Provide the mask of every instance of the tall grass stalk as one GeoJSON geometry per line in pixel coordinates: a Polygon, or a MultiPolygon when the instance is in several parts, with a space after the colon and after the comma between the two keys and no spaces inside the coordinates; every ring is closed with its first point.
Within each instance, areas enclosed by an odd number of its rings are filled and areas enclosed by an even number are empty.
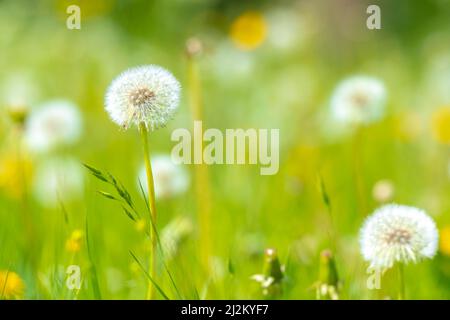
{"type": "Polygon", "coordinates": [[[363,127],[357,127],[356,132],[354,136],[352,148],[352,153],[353,171],[355,182],[357,198],[358,208],[358,212],[363,215],[365,215],[368,213],[368,209],[366,197],[365,184],[363,176],[363,159],[362,155],[363,149],[363,127]]]}
{"type": "MultiPolygon", "coordinates": [[[[150,220],[149,227],[150,225],[151,253],[149,264],[149,273],[154,280],[156,278],[157,256],[157,251],[156,222],[157,217],[155,199],[154,185],[152,169],[151,165],[148,138],[148,131],[146,127],[145,123],[140,123],[139,128],[140,133],[142,141],[143,150],[144,154],[144,161],[146,170],[146,174],[148,191],[148,196],[150,220]]],[[[155,295],[154,286],[149,282],[146,299],[153,299],[155,295]]]]}
{"type": "MultiPolygon", "coordinates": [[[[209,269],[209,257],[212,245],[211,238],[211,202],[208,167],[202,163],[194,166],[195,185],[197,210],[198,212],[198,219],[200,231],[200,246],[201,262],[204,268],[207,272],[209,269]]],[[[203,107],[201,87],[201,83],[196,56],[198,52],[197,50],[190,50],[188,43],[187,53],[188,61],[188,85],[189,103],[191,110],[193,120],[203,121],[203,107]]],[[[200,141],[195,141],[195,143],[202,145],[201,150],[203,150],[203,142],[200,137],[200,141]]],[[[195,41],[199,40],[191,40],[195,41]]]]}

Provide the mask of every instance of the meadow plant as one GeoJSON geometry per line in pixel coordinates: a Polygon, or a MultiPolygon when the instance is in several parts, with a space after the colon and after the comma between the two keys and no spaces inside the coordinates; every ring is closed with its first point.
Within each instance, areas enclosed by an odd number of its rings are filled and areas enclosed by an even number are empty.
{"type": "MultiPolygon", "coordinates": [[[[156,210],[154,182],[150,156],[148,137],[148,132],[165,126],[173,116],[178,106],[181,86],[176,78],[168,71],[161,67],[153,65],[132,68],[127,70],[114,79],[107,91],[105,99],[105,108],[112,120],[126,130],[132,125],[138,127],[140,132],[143,149],[147,182],[148,198],[150,217],[150,229],[152,249],[152,257],[150,263],[150,276],[153,280],[156,276],[157,258],[157,214],[156,210]]],[[[154,292],[152,284],[149,284],[149,288],[147,294],[147,298],[153,298],[154,292]]]]}
{"type": "Polygon", "coordinates": [[[383,271],[397,265],[399,272],[399,299],[404,299],[405,295],[405,287],[403,265],[410,263],[417,263],[424,259],[428,259],[433,258],[436,253],[438,246],[438,232],[433,219],[420,209],[403,205],[389,204],[379,208],[371,215],[366,220],[360,232],[360,239],[361,251],[364,259],[370,263],[370,268],[382,270],[383,271]]]}

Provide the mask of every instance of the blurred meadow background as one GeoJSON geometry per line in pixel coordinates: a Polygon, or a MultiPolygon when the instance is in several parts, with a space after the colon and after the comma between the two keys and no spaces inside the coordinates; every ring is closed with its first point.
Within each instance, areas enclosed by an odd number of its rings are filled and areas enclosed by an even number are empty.
{"type": "Polygon", "coordinates": [[[104,109],[104,95],[111,81],[126,68],[154,63],[170,70],[182,85],[181,102],[177,114],[167,127],[148,134],[154,164],[160,240],[163,253],[155,281],[170,299],[315,299],[317,286],[331,278],[322,274],[335,273],[322,251],[328,249],[333,253],[338,278],[332,280],[340,299],[383,299],[396,297],[395,274],[389,270],[382,278],[380,290],[367,289],[367,263],[361,258],[358,233],[366,216],[383,203],[394,202],[423,208],[435,220],[440,233],[439,250],[434,259],[405,267],[407,299],[449,299],[450,291],[450,3],[446,0],[400,1],[330,1],[146,0],[57,0],[35,1],[1,0],[0,7],[0,299],[145,299],[149,281],[145,271],[151,248],[146,232],[148,224],[145,202],[137,182],[144,161],[137,128],[124,131],[111,121],[104,109]],[[280,128],[280,171],[274,176],[260,176],[258,165],[172,166],[166,162],[174,144],[169,137],[175,128],[192,128],[194,118],[202,117],[204,128],[280,128]],[[386,94],[383,115],[367,124],[357,125],[335,120],[330,107],[336,87],[355,74],[375,78],[383,84],[386,94]],[[114,187],[94,177],[82,163],[112,174],[128,191],[141,217],[130,218],[118,203],[114,187]],[[381,7],[382,30],[368,30],[366,9],[373,2],[381,7]],[[41,125],[32,121],[34,114],[53,105],[69,110],[41,125]],[[67,6],[74,4],[81,8],[81,30],[69,30],[66,26],[67,6]],[[66,286],[68,266],[77,264],[81,271],[81,289],[72,291],[66,286]],[[271,274],[274,283],[263,282],[271,274]]]}

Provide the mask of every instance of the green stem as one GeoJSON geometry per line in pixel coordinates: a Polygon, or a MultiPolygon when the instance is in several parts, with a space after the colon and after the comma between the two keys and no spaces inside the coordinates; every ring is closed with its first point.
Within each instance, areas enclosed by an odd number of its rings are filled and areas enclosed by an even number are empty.
{"type": "Polygon", "coordinates": [[[399,285],[398,300],[404,300],[405,298],[405,288],[404,271],[404,267],[402,263],[398,263],[398,269],[399,285]]]}
{"type": "MultiPolygon", "coordinates": [[[[157,245],[156,230],[156,220],[157,216],[156,212],[155,197],[153,177],[151,165],[148,138],[148,133],[146,125],[142,122],[139,126],[139,129],[142,141],[144,156],[144,161],[146,170],[146,174],[147,182],[150,219],[149,227],[150,225],[151,245],[152,251],[150,259],[149,268],[149,273],[153,279],[155,279],[156,273],[156,266],[157,256],[156,251],[157,245]]],[[[155,291],[153,285],[149,282],[147,293],[147,299],[153,299],[155,295],[155,291]]]]}
{"type": "MultiPolygon", "coordinates": [[[[209,257],[212,245],[211,232],[211,199],[209,179],[209,172],[207,166],[202,163],[194,166],[195,183],[196,191],[196,199],[200,233],[200,251],[201,261],[204,269],[207,273],[209,270],[209,257]]],[[[189,104],[191,109],[193,120],[203,121],[203,108],[200,77],[197,63],[194,56],[188,56],[188,75],[189,104]]],[[[201,140],[194,143],[203,143],[201,140]]]]}

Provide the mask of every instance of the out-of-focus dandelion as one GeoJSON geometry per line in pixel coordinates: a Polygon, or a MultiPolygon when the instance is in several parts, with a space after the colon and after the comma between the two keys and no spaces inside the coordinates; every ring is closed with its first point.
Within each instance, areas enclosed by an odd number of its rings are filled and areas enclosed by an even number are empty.
{"type": "Polygon", "coordinates": [[[32,104],[34,104],[39,95],[36,86],[34,85],[36,82],[31,75],[23,73],[15,73],[6,78],[2,85],[0,89],[1,92],[2,102],[1,104],[6,108],[9,113],[13,112],[12,113],[29,109],[32,104]]]}
{"type": "Polygon", "coordinates": [[[389,180],[378,180],[374,185],[372,191],[372,195],[374,199],[375,200],[380,203],[384,203],[392,201],[395,191],[393,183],[389,180]]]}
{"type": "MultiPolygon", "coordinates": [[[[114,122],[126,129],[132,124],[139,128],[142,141],[147,184],[150,219],[149,227],[150,227],[152,251],[149,267],[151,276],[155,280],[156,272],[157,256],[156,252],[157,246],[156,227],[157,229],[157,218],[153,175],[150,157],[148,138],[148,130],[152,131],[160,127],[164,127],[174,114],[178,106],[181,87],[177,79],[167,70],[159,66],[151,65],[147,65],[126,70],[112,82],[107,91],[105,99],[105,109],[108,113],[114,122]]],[[[147,294],[147,298],[150,299],[154,296],[154,286],[149,282],[147,294]]]]}
{"type": "Polygon", "coordinates": [[[143,123],[147,129],[152,131],[161,127],[164,127],[173,116],[178,106],[180,91],[180,85],[177,79],[168,71],[161,67],[153,65],[148,65],[129,69],[122,73],[112,82],[107,91],[105,102],[105,108],[113,121],[119,125],[126,129],[132,124],[139,126],[143,123]]]}
{"type": "Polygon", "coordinates": [[[45,207],[54,208],[62,203],[80,198],[82,195],[84,187],[84,178],[82,166],[75,159],[69,158],[53,158],[41,163],[37,166],[33,184],[33,188],[34,194],[39,203],[45,207]]]}
{"type": "Polygon", "coordinates": [[[272,46],[278,49],[285,50],[293,49],[304,41],[307,36],[307,30],[310,30],[304,25],[304,17],[298,14],[295,10],[285,8],[283,9],[271,10],[267,16],[268,31],[267,40],[272,46]]]}
{"type": "Polygon", "coordinates": [[[316,287],[316,298],[319,300],[339,300],[339,280],[334,258],[332,252],[329,250],[323,250],[320,255],[319,276],[318,284],[317,282],[316,287]]]}
{"type": "MultiPolygon", "coordinates": [[[[151,158],[151,162],[155,186],[155,197],[163,199],[171,198],[180,194],[186,191],[189,185],[189,177],[186,171],[181,165],[177,165],[173,163],[169,155],[156,155],[151,158]]],[[[145,181],[146,173],[145,165],[139,170],[139,181],[145,181]]],[[[148,188],[143,184],[144,191],[148,194],[148,188]]]]}
{"type": "Polygon", "coordinates": [[[370,263],[370,267],[375,269],[384,270],[393,267],[396,262],[399,268],[399,277],[400,283],[399,298],[404,299],[404,293],[403,264],[416,263],[424,259],[433,257],[437,251],[438,241],[438,233],[434,221],[423,210],[413,207],[394,204],[388,204],[377,209],[372,215],[368,217],[360,231],[360,239],[361,251],[364,259],[370,263]]]}
{"type": "Polygon", "coordinates": [[[0,299],[21,299],[24,297],[25,289],[25,285],[23,281],[20,276],[16,273],[8,270],[0,270],[0,299]]]}
{"type": "Polygon", "coordinates": [[[192,221],[188,218],[184,217],[178,217],[173,220],[166,226],[162,229],[161,234],[161,240],[164,254],[165,258],[169,260],[176,256],[179,251],[181,245],[192,232],[193,230],[193,225],[192,221]]]}
{"type": "Polygon", "coordinates": [[[72,232],[66,242],[65,247],[67,251],[71,253],[75,253],[80,251],[83,243],[83,236],[84,234],[82,230],[77,229],[72,232]]]}
{"type": "Polygon", "coordinates": [[[432,120],[432,129],[434,138],[439,142],[445,144],[450,144],[450,106],[446,106],[438,109],[433,113],[432,120]]]}
{"type": "Polygon", "coordinates": [[[232,24],[230,30],[230,37],[234,43],[239,49],[246,50],[251,50],[255,49],[261,45],[266,38],[267,34],[267,25],[264,17],[261,13],[254,11],[249,11],[242,14],[235,19],[232,24]]]}
{"type": "Polygon", "coordinates": [[[332,96],[330,104],[332,114],[336,120],[352,124],[369,124],[378,121],[383,117],[385,110],[386,98],[387,96],[385,86],[381,80],[367,76],[353,76],[342,81],[335,90],[332,96]]]}
{"type": "Polygon", "coordinates": [[[445,255],[448,256],[450,256],[450,226],[446,226],[440,230],[440,252],[445,255]]]}
{"type": "Polygon", "coordinates": [[[65,100],[52,100],[34,108],[27,119],[26,123],[25,138],[26,143],[30,150],[36,152],[44,152],[51,151],[57,148],[65,146],[69,146],[77,142],[81,135],[82,131],[82,119],[78,107],[72,102],[65,100]]]}
{"type": "Polygon", "coordinates": [[[282,294],[282,281],[284,277],[284,266],[281,265],[279,261],[277,252],[274,248],[269,248],[265,250],[264,258],[263,273],[261,274],[255,274],[250,278],[260,283],[263,295],[269,298],[274,298],[282,294]]]}

